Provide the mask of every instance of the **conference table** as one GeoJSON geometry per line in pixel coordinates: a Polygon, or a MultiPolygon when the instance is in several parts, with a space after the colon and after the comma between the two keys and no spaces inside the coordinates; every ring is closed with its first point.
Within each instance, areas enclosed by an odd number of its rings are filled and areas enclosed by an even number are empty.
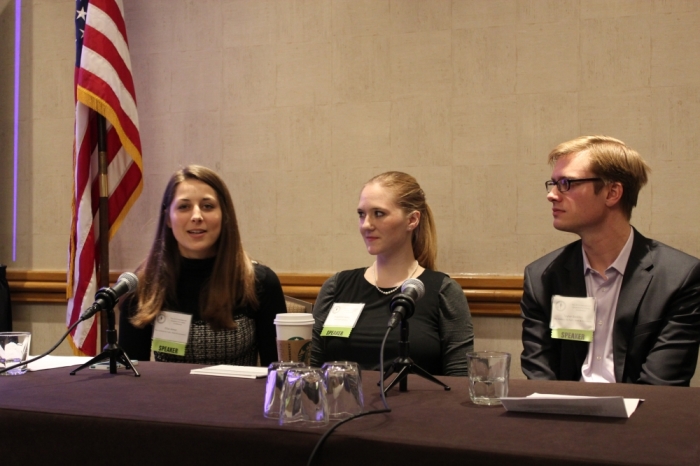
{"type": "MultiPolygon", "coordinates": [[[[53,369],[0,378],[0,460],[4,464],[213,464],[304,465],[321,435],[334,424],[319,428],[284,426],[262,416],[265,380],[193,375],[189,371],[204,366],[143,361],[138,367],[141,378],[124,369],[113,375],[106,371],[84,370],[70,377],[70,368],[53,369]]],[[[616,395],[645,399],[628,420],[588,416],[513,413],[499,407],[479,407],[470,402],[466,377],[438,377],[453,388],[449,390],[410,374],[406,393],[393,388],[387,398],[391,412],[360,417],[342,425],[330,435],[315,457],[314,465],[362,465],[381,464],[474,465],[700,465],[700,388],[664,387],[545,381],[510,380],[510,396],[525,396],[536,393],[600,396],[616,395]]],[[[366,409],[382,409],[377,372],[364,371],[363,386],[366,409]]]]}

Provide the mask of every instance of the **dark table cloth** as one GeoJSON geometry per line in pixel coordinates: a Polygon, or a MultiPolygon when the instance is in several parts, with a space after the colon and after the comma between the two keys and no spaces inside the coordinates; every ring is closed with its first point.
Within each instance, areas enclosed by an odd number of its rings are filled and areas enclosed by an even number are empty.
{"type": "MultiPolygon", "coordinates": [[[[70,377],[70,368],[51,369],[12,377],[0,377],[0,456],[4,464],[82,464],[217,464],[303,465],[326,428],[283,427],[262,416],[265,381],[188,374],[195,365],[146,362],[137,366],[142,376],[137,378],[124,369],[113,375],[106,371],[84,370],[70,377]]],[[[328,439],[313,464],[353,465],[380,464],[420,464],[459,465],[469,464],[566,465],[602,464],[657,465],[700,465],[700,389],[568,382],[511,380],[510,396],[525,396],[534,392],[600,396],[618,395],[646,399],[628,420],[581,416],[507,413],[502,407],[480,407],[469,402],[467,378],[439,377],[453,389],[445,392],[442,388],[411,374],[406,393],[394,388],[387,397],[392,413],[366,416],[340,426],[328,439]]],[[[363,372],[365,400],[368,409],[382,409],[376,372],[363,372]]]]}

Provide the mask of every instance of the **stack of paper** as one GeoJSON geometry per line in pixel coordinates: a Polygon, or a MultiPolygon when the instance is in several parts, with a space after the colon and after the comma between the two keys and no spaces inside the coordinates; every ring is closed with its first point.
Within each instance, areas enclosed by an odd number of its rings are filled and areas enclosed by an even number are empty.
{"type": "Polygon", "coordinates": [[[230,365],[218,365],[199,369],[194,369],[190,371],[190,374],[199,375],[204,375],[228,377],[249,378],[265,378],[267,375],[267,367],[242,366],[230,365]]]}
{"type": "Polygon", "coordinates": [[[602,397],[594,397],[544,394],[535,393],[525,398],[507,397],[501,398],[502,405],[509,411],[537,413],[580,415],[628,418],[633,414],[641,400],[625,398],[620,396],[602,397]]]}
{"type": "MultiPolygon", "coordinates": [[[[93,358],[90,356],[83,357],[73,356],[57,356],[47,355],[47,356],[28,364],[28,371],[36,371],[55,368],[68,367],[86,363],[93,358]]],[[[28,360],[32,358],[36,356],[29,356],[28,360]]]]}

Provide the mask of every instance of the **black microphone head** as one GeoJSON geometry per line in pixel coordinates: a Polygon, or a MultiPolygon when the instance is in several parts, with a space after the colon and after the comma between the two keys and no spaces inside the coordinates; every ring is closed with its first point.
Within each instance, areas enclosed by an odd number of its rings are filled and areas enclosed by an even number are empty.
{"type": "Polygon", "coordinates": [[[417,301],[423,297],[425,293],[425,287],[421,280],[414,278],[409,278],[403,282],[401,288],[401,292],[410,296],[416,301],[417,301]]]}
{"type": "Polygon", "coordinates": [[[81,321],[88,319],[98,312],[107,309],[111,309],[118,302],[119,298],[128,293],[136,290],[138,283],[138,278],[133,272],[125,272],[119,276],[117,281],[113,287],[104,287],[98,290],[95,295],[95,303],[81,314],[81,321]]]}

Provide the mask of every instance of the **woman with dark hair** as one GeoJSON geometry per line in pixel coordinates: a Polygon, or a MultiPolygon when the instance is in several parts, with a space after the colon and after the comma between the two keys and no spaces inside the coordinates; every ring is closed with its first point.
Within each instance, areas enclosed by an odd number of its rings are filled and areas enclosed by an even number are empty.
{"type": "MultiPolygon", "coordinates": [[[[326,361],[339,360],[355,361],[364,369],[378,369],[380,345],[387,328],[392,297],[398,293],[403,282],[409,278],[418,278],[425,286],[425,295],[416,302],[414,315],[410,319],[410,356],[417,365],[434,375],[467,375],[466,352],[473,350],[473,330],[468,305],[461,287],[447,275],[435,270],[437,251],[436,231],[432,212],[426,201],[425,194],[414,177],[400,172],[387,172],[370,179],[362,189],[358,206],[359,228],[368,252],[377,258],[372,266],[338,273],[327,280],[322,287],[314,308],[315,320],[311,360],[312,364],[320,366],[326,361]],[[361,312],[349,337],[321,336],[328,315],[335,303],[364,303],[361,312]]],[[[398,354],[399,331],[395,330],[390,335],[386,345],[386,360],[389,364],[398,354]]]]}
{"type": "Polygon", "coordinates": [[[192,315],[184,356],[154,351],[155,361],[213,364],[256,365],[258,361],[264,366],[277,359],[276,341],[274,321],[276,314],[287,312],[279,279],[272,270],[249,259],[242,247],[236,216],[230,194],[225,184],[215,172],[202,166],[191,165],[174,173],[164,192],[156,236],[147,258],[136,271],[140,281],[136,292],[126,296],[120,306],[119,344],[132,359],[149,360],[154,322],[162,310],[192,315]]]}

